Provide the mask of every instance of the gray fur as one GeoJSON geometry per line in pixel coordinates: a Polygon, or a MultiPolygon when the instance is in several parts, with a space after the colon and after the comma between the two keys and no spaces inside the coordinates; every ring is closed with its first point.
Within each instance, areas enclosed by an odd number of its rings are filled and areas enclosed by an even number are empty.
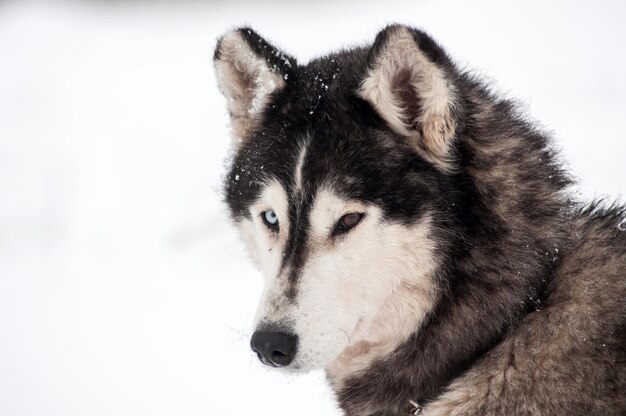
{"type": "MultiPolygon", "coordinates": [[[[459,415],[626,415],[626,237],[623,207],[596,202],[584,207],[571,200],[568,189],[572,182],[561,165],[549,137],[523,118],[512,102],[494,95],[481,81],[457,68],[441,47],[423,32],[401,26],[390,26],[381,32],[372,46],[345,51],[299,65],[246,27],[237,32],[247,47],[268,65],[268,71],[287,82],[264,98],[265,107],[243,133],[225,187],[226,199],[235,223],[249,220],[249,208],[269,180],[278,180],[289,194],[297,166],[303,187],[289,197],[289,211],[298,227],[291,227],[282,265],[292,270],[286,303],[298,304],[298,275],[307,263],[308,212],[321,186],[331,184],[339,193],[384,210],[388,223],[412,225],[428,214],[433,220],[432,241],[437,244],[436,302],[424,321],[395,350],[339,381],[328,376],[346,416],[406,415],[415,410],[411,403],[419,403],[422,416],[459,415]],[[423,72],[425,63],[433,68],[447,103],[422,96],[434,89],[423,72]],[[407,38],[414,42],[420,66],[399,58],[407,48],[407,38]],[[309,140],[306,160],[299,160],[302,136],[309,140]],[[435,101],[443,110],[431,113],[423,106],[435,101]],[[384,75],[375,73],[385,63],[384,75]],[[374,77],[387,77],[386,83],[374,77]]],[[[218,45],[214,60],[223,68],[230,64],[218,45]]]]}

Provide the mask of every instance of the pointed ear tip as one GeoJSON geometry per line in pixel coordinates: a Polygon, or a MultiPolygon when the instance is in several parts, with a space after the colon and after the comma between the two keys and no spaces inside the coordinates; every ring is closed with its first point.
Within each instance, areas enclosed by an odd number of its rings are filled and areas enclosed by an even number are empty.
{"type": "Polygon", "coordinates": [[[371,49],[370,55],[370,59],[375,59],[381,51],[385,50],[389,46],[398,41],[405,40],[414,39],[414,32],[417,30],[404,24],[391,24],[388,25],[378,32],[371,49]]]}
{"type": "Polygon", "coordinates": [[[236,35],[236,30],[231,30],[224,33],[217,38],[214,50],[213,61],[217,61],[222,58],[224,48],[229,41],[236,35]]]}
{"type": "Polygon", "coordinates": [[[242,32],[252,33],[251,32],[257,33],[253,29],[247,26],[236,27],[225,32],[217,38],[216,45],[214,50],[213,59],[215,61],[219,60],[223,56],[223,52],[225,47],[246,42],[242,32]]]}
{"type": "Polygon", "coordinates": [[[382,30],[387,31],[405,30],[409,30],[411,28],[410,27],[404,24],[398,23],[392,23],[385,26],[386,27],[382,30]]]}
{"type": "Polygon", "coordinates": [[[404,24],[394,23],[386,26],[379,32],[379,35],[383,35],[387,36],[394,35],[398,36],[399,35],[410,35],[417,29],[404,24]]]}

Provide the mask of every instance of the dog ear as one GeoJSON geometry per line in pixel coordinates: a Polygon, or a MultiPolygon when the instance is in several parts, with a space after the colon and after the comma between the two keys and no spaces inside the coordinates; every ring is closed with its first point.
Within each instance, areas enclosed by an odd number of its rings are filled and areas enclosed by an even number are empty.
{"type": "Polygon", "coordinates": [[[370,51],[367,73],[359,88],[358,94],[372,105],[379,114],[395,132],[414,141],[421,155],[445,170],[453,170],[452,161],[454,157],[453,144],[457,124],[456,111],[458,107],[457,92],[453,82],[454,66],[443,50],[427,35],[420,31],[399,25],[394,25],[386,28],[379,33],[370,51]]]}
{"type": "Polygon", "coordinates": [[[284,89],[291,70],[296,64],[294,59],[286,55],[273,46],[251,29],[243,27],[226,33],[218,40],[213,59],[219,89],[226,98],[233,133],[235,141],[245,140],[261,120],[264,111],[272,95],[284,89]]]}

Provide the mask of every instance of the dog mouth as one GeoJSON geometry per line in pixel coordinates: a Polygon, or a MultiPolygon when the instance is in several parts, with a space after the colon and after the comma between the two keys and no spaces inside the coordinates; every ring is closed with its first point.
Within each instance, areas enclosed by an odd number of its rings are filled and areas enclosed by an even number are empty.
{"type": "Polygon", "coordinates": [[[266,359],[261,353],[257,352],[256,351],[257,357],[261,363],[265,365],[271,367],[278,368],[281,367],[270,360],[266,359]]]}
{"type": "Polygon", "coordinates": [[[263,364],[269,367],[276,368],[285,368],[290,364],[283,364],[288,358],[283,354],[279,352],[273,352],[271,358],[265,356],[259,352],[255,351],[258,359],[263,364]]]}

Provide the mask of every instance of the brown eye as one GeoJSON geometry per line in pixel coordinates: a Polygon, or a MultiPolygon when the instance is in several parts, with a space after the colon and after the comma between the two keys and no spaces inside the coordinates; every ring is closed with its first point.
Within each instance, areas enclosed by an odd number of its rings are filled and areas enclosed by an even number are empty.
{"type": "Polygon", "coordinates": [[[344,233],[348,231],[354,227],[361,221],[363,217],[363,213],[350,213],[344,215],[340,218],[333,231],[333,235],[344,233]]]}

